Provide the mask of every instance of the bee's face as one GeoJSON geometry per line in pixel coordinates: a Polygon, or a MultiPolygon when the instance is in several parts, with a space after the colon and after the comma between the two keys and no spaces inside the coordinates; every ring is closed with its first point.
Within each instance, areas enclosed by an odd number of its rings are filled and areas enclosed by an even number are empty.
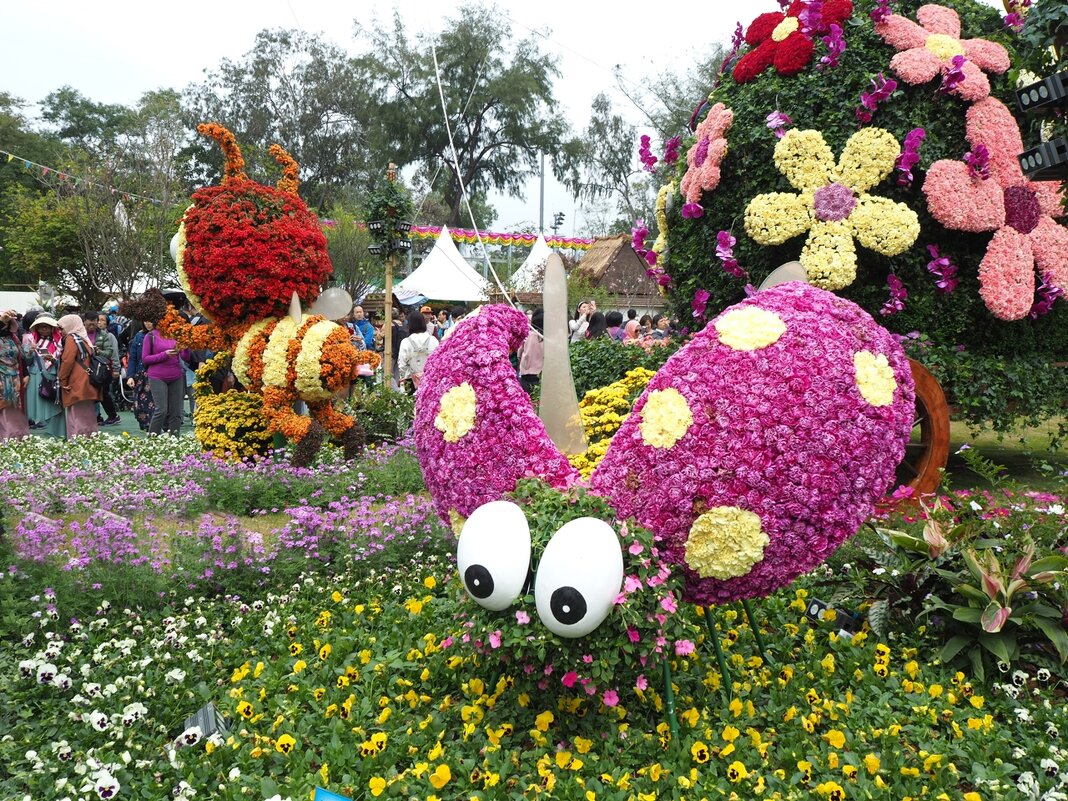
{"type": "Polygon", "coordinates": [[[542,622],[551,632],[565,638],[583,637],[595,630],[608,616],[621,589],[624,571],[622,552],[617,534],[607,522],[591,517],[576,518],[566,523],[552,535],[541,554],[535,570],[532,566],[532,543],[529,525],[522,509],[511,501],[493,501],[477,508],[466,521],[460,533],[457,551],[458,571],[466,591],[474,601],[487,610],[500,612],[515,604],[532,584],[537,613],[542,622]]]}

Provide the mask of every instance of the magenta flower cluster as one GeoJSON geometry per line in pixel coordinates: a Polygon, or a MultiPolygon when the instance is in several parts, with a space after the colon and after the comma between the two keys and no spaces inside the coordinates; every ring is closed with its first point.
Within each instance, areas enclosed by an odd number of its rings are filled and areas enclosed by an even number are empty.
{"type": "Polygon", "coordinates": [[[591,479],[593,490],[611,499],[620,517],[632,516],[660,537],[667,560],[686,570],[685,599],[702,605],[767,595],[823,561],[860,527],[892,480],[912,427],[914,392],[908,361],[899,343],[858,306],[827,291],[793,281],[759,292],[723,313],[754,307],[779,317],[786,329],[773,344],[754,349],[736,349],[720,341],[715,323],[705,327],[658,372],[617,434],[591,479]],[[741,508],[756,514],[769,540],[762,557],[748,574],[727,579],[702,578],[685,566],[685,547],[692,524],[707,509],[721,506],[741,508]],[[641,430],[642,410],[653,394],[671,388],[683,396],[693,418],[682,437],[669,449],[645,444],[641,430]],[[886,359],[897,384],[890,403],[878,407],[866,401],[857,386],[854,356],[862,350],[886,359]]]}
{"type": "Polygon", "coordinates": [[[908,298],[908,293],[903,283],[895,274],[890,273],[887,280],[889,291],[889,297],[880,310],[880,315],[885,316],[889,316],[895,314],[904,310],[904,301],[908,298]]]}
{"type": "Polygon", "coordinates": [[[813,32],[823,30],[825,27],[822,14],[823,4],[823,0],[801,0],[801,9],[798,15],[802,32],[811,38],[813,32]]]}
{"type": "Polygon", "coordinates": [[[897,87],[897,82],[893,79],[888,79],[880,72],[872,81],[872,92],[862,92],[860,105],[856,108],[855,115],[858,120],[864,123],[870,122],[879,105],[890,97],[897,87]]]}
{"type": "Polygon", "coordinates": [[[1009,0],[1008,5],[1008,12],[1004,18],[1004,25],[1014,33],[1020,33],[1023,29],[1026,21],[1024,13],[1024,9],[1030,7],[1032,3],[1031,0],[1009,0]]]}
{"type": "Polygon", "coordinates": [[[665,143],[665,148],[663,156],[664,163],[670,165],[674,164],[678,161],[680,154],[681,140],[681,136],[676,135],[668,139],[665,143]]]}
{"type": "Polygon", "coordinates": [[[651,138],[647,135],[642,135],[640,139],[639,157],[643,165],[643,169],[648,172],[654,172],[658,159],[651,153],[651,138]]]}
{"type": "Polygon", "coordinates": [[[775,133],[776,138],[782,138],[785,134],[785,127],[792,123],[791,117],[777,109],[766,116],[766,126],[775,133]]]}
{"type": "Polygon", "coordinates": [[[711,294],[705,289],[697,289],[691,302],[692,312],[695,319],[704,319],[707,308],[707,304],[711,294]]]}
{"type": "Polygon", "coordinates": [[[722,230],[717,233],[716,242],[716,250],[715,254],[725,272],[737,278],[748,279],[748,274],[739,265],[733,254],[733,248],[736,243],[736,238],[727,231],[722,230]]]}
{"type": "Polygon", "coordinates": [[[892,12],[893,0],[876,0],[875,8],[871,11],[869,15],[873,23],[877,25],[883,22],[892,12]]]}
{"type": "Polygon", "coordinates": [[[1055,301],[1065,295],[1064,290],[1052,283],[1049,274],[1043,274],[1040,284],[1036,291],[1036,296],[1035,301],[1030,310],[1028,315],[1030,319],[1036,319],[1050,312],[1055,301]]]}
{"type": "Polygon", "coordinates": [[[840,58],[846,49],[846,45],[841,26],[836,23],[829,25],[828,34],[821,38],[828,51],[820,60],[817,66],[818,69],[831,68],[838,67],[840,58]]]}
{"type": "Polygon", "coordinates": [[[961,83],[965,80],[964,66],[966,62],[965,56],[961,55],[956,55],[952,57],[949,65],[945,70],[939,90],[942,94],[947,94],[956,90],[961,83]]]}
{"type": "Polygon", "coordinates": [[[525,314],[506,305],[486,305],[473,318],[466,320],[429,356],[416,398],[415,440],[425,482],[441,519],[449,524],[451,511],[466,517],[482,504],[499,499],[514,489],[518,479],[539,476],[553,487],[562,488],[580,479],[578,473],[552,443],[509,361],[509,354],[517,350],[531,330],[525,314]],[[474,427],[453,443],[434,425],[445,393],[465,383],[469,384],[476,396],[474,427]]]}
{"type": "Polygon", "coordinates": [[[655,277],[651,270],[656,267],[657,259],[657,254],[645,246],[646,239],[649,235],[649,231],[643,219],[637,219],[632,228],[632,247],[638,256],[644,260],[649,266],[646,273],[651,277],[655,277]]]}
{"type": "Polygon", "coordinates": [[[929,272],[937,278],[936,286],[940,294],[947,294],[952,293],[959,283],[957,276],[957,266],[952,263],[948,257],[940,255],[938,247],[931,243],[927,247],[931,260],[925,265],[929,272]]]}
{"type": "Polygon", "coordinates": [[[919,149],[925,137],[925,130],[921,128],[914,128],[905,137],[902,151],[895,163],[895,170],[900,173],[897,178],[897,185],[910,187],[914,179],[912,170],[919,161],[919,149]]]}
{"type": "Polygon", "coordinates": [[[975,145],[972,151],[970,151],[963,156],[963,162],[967,165],[969,175],[974,179],[987,181],[990,177],[990,154],[986,145],[980,142],[975,145]]]}

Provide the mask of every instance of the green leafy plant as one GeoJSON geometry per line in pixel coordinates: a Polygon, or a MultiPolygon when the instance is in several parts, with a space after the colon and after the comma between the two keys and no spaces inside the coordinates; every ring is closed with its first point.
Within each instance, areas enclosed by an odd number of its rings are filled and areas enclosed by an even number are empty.
{"type": "Polygon", "coordinates": [[[410,428],[414,419],[414,396],[379,385],[371,389],[354,384],[352,396],[348,400],[348,412],[357,420],[364,429],[369,443],[392,442],[399,440],[410,428]]]}
{"type": "Polygon", "coordinates": [[[612,339],[604,337],[570,344],[570,359],[577,395],[580,400],[589,390],[611,385],[622,378],[632,369],[639,366],[656,372],[679,347],[679,343],[670,341],[665,346],[656,346],[647,351],[641,347],[630,345],[624,346],[612,339]]]}

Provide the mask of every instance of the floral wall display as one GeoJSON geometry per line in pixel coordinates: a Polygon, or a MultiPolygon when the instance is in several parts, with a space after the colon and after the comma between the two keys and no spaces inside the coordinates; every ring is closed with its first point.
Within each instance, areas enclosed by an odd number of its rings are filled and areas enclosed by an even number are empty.
{"type": "MultiPolygon", "coordinates": [[[[780,12],[773,3],[754,19],[739,21],[746,35],[718,75],[708,75],[708,97],[695,99],[695,117],[678,120],[682,152],[695,153],[716,125],[715,181],[702,182],[695,197],[692,162],[656,167],[662,186],[683,180],[688,191],[670,190],[660,228],[659,268],[671,277],[666,289],[681,319],[700,306],[704,320],[745,296],[746,284],[757,285],[781,264],[799,259],[812,282],[853,300],[900,336],[919,331],[930,346],[969,360],[1027,359],[1052,365],[1068,348],[1068,253],[1062,187],[1058,182],[1027,180],[1016,157],[1041,139],[1045,117],[1016,113],[1015,89],[1038,78],[1020,69],[1034,60],[1018,23],[973,0],[944,4],[904,0],[859,0],[851,4],[799,0],[780,12]],[[732,270],[723,269],[715,257],[723,239],[733,240],[732,270]]],[[[953,373],[938,372],[952,400],[1006,428],[1005,399],[971,405],[972,386],[953,383],[953,373]]],[[[1024,370],[1023,413],[1052,410],[1054,386],[1041,378],[1047,371],[1024,370]]]]}

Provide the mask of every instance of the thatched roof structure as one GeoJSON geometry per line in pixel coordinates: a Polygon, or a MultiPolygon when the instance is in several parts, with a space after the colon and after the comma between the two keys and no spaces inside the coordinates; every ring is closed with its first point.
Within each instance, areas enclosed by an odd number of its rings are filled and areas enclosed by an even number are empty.
{"type": "Polygon", "coordinates": [[[590,249],[586,251],[579,264],[573,270],[570,277],[606,291],[616,307],[664,308],[666,304],[659,292],[657,282],[646,274],[647,264],[633,249],[629,235],[621,234],[616,236],[596,239],[590,249]]]}

